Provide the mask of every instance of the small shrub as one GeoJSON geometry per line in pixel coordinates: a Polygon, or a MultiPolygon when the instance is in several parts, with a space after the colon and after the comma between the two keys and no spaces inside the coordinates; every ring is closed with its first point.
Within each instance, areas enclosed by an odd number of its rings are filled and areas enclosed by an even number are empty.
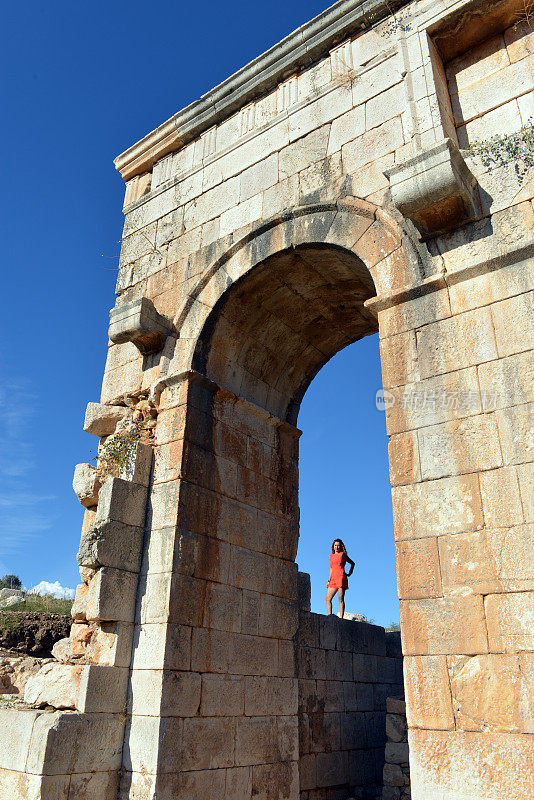
{"type": "Polygon", "coordinates": [[[527,172],[534,164],[534,120],[529,118],[528,123],[515,133],[511,134],[496,135],[487,140],[475,142],[468,148],[470,153],[480,158],[484,166],[489,170],[512,163],[519,181],[523,180],[527,172]]]}

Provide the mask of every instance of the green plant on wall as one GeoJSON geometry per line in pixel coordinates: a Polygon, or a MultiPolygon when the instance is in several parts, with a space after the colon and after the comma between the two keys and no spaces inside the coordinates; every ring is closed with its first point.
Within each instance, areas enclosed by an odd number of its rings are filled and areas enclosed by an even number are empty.
{"type": "Polygon", "coordinates": [[[496,135],[487,140],[476,141],[469,148],[470,153],[480,158],[483,164],[489,170],[513,163],[518,180],[522,181],[528,171],[534,164],[534,119],[529,118],[528,123],[515,133],[502,135],[496,135]]]}
{"type": "Polygon", "coordinates": [[[101,446],[97,457],[98,461],[98,468],[102,477],[116,477],[120,475],[132,456],[138,443],[142,438],[144,430],[142,424],[138,423],[133,423],[129,428],[109,436],[101,446]]]}

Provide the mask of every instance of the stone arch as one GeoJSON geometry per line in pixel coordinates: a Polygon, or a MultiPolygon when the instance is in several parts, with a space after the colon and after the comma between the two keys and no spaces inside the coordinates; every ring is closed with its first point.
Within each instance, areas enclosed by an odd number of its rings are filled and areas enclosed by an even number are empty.
{"type": "Polygon", "coordinates": [[[278,253],[304,246],[331,247],[344,250],[353,255],[365,268],[374,285],[376,294],[380,296],[398,292],[426,278],[425,266],[420,250],[409,232],[388,212],[374,204],[356,197],[345,197],[334,202],[295,207],[258,225],[221,253],[215,248],[216,255],[209,260],[210,247],[199,270],[200,278],[190,291],[175,316],[174,323],[181,340],[178,350],[170,365],[170,372],[178,373],[192,368],[198,335],[216,304],[231,286],[261,263],[278,253]]]}

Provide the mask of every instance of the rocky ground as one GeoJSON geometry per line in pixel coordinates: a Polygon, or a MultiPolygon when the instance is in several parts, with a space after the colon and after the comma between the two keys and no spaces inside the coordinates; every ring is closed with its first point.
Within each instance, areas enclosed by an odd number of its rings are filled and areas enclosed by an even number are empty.
{"type": "Polygon", "coordinates": [[[16,652],[19,656],[25,654],[30,656],[43,658],[50,657],[53,645],[59,640],[68,636],[72,622],[70,616],[49,613],[33,612],[19,612],[5,611],[0,613],[0,647],[16,652]]]}

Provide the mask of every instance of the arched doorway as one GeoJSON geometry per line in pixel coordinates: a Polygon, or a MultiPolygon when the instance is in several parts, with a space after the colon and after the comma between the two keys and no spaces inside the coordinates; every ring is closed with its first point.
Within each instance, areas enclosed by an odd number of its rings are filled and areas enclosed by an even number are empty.
{"type": "MultiPolygon", "coordinates": [[[[395,225],[369,204],[349,198],[336,204],[297,209],[269,222],[222,254],[214,248],[212,264],[202,264],[200,281],[192,289],[174,321],[180,335],[167,372],[153,395],[159,406],[156,455],[149,509],[148,573],[140,591],[140,637],[134,644],[132,679],[133,709],[137,690],[142,708],[143,681],[156,649],[164,649],[158,662],[161,700],[158,718],[132,713],[126,731],[128,782],[144,784],[144,773],[155,775],[158,788],[176,794],[210,787],[214,796],[296,800],[299,796],[299,687],[297,657],[299,609],[296,555],[299,534],[297,417],[301,399],[317,371],[341,348],[379,330],[376,316],[367,305],[382,284],[407,281],[407,273],[414,269],[395,225]],[[147,755],[136,743],[146,737],[157,741],[157,748],[147,755]],[[153,639],[158,628],[165,634],[162,645],[153,639]]],[[[359,645],[374,653],[374,634],[370,631],[359,645]]],[[[324,630],[317,650],[327,650],[332,632],[324,630]]]]}

